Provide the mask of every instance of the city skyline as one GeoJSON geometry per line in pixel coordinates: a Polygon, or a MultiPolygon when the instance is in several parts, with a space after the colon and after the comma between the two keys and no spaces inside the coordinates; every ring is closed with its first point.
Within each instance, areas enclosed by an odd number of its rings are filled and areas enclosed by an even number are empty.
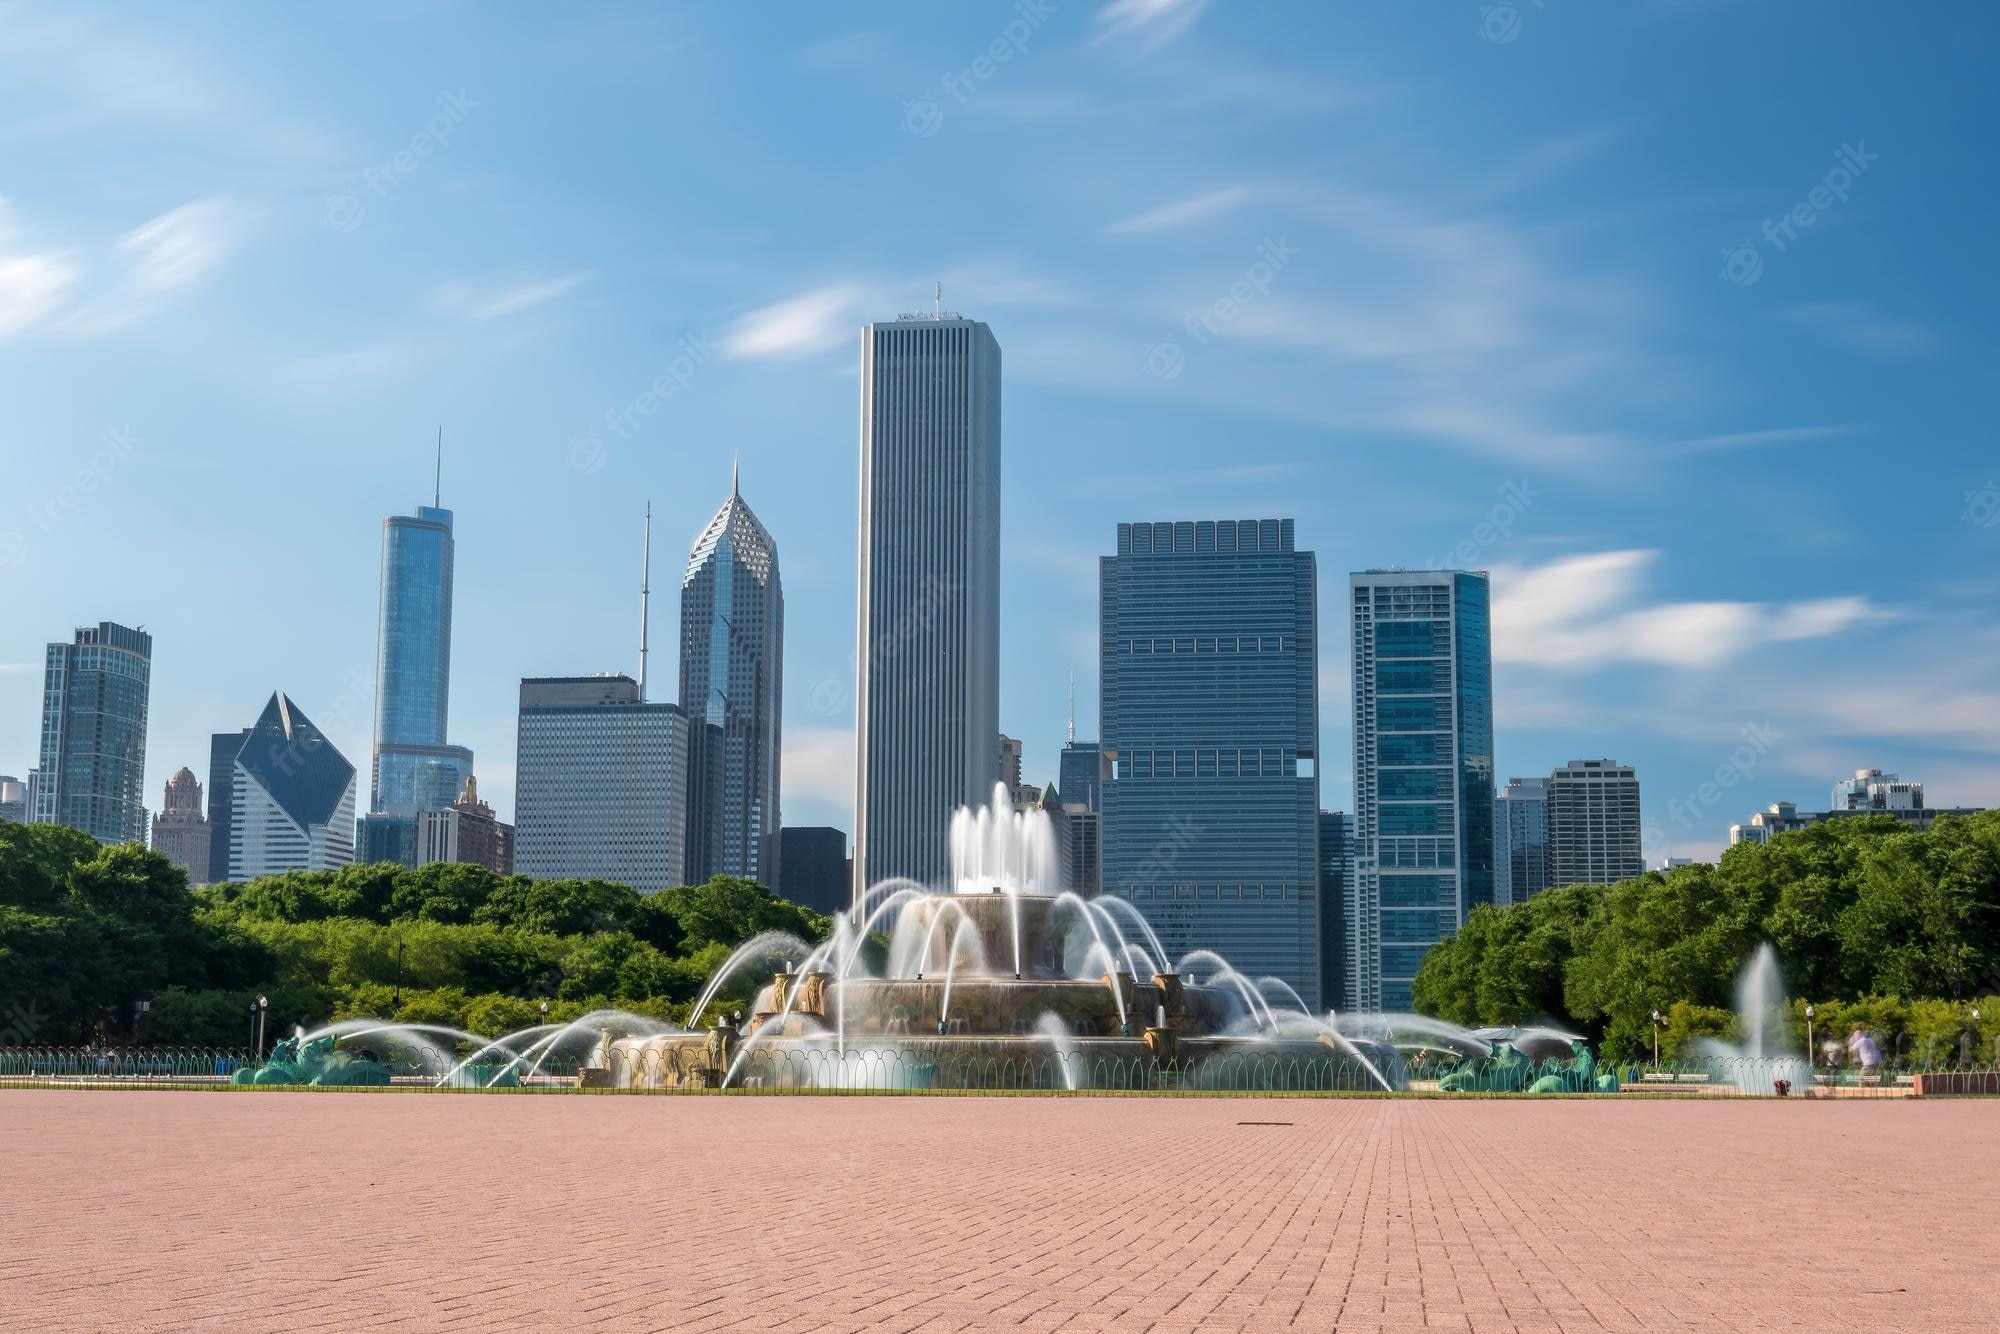
{"type": "MultiPolygon", "coordinates": [[[[1327,570],[1454,564],[1493,570],[1497,771],[1540,774],[1577,755],[1615,753],[1643,775],[1648,857],[1717,854],[1731,824],[1777,800],[1817,806],[1830,776],[1872,763],[1924,778],[1937,807],[2000,803],[1988,658],[1998,467],[1955,377],[1976,360],[1986,285],[1965,116],[1982,67],[1954,14],[1925,12],[1865,56],[1809,31],[1789,68],[1753,59],[1783,21],[1735,12],[1726,43],[1696,6],[1642,15],[1528,12],[1514,41],[1484,41],[1466,16],[1201,15],[1187,32],[1116,30],[1096,6],[1060,11],[989,81],[958,75],[999,28],[985,13],[914,15],[896,32],[854,20],[627,16],[662,59],[696,46],[721,73],[779,61],[783,125],[824,118],[818,161],[780,154],[778,120],[718,121],[702,71],[662,89],[533,32],[464,51],[451,13],[402,18],[368,98],[326,68],[259,69],[286,40],[266,16],[116,26],[158,68],[203,71],[134,100],[88,101],[49,72],[94,69],[89,17],[39,23],[6,53],[0,100],[49,132],[18,145],[0,255],[46,283],[0,296],[11,501],[0,508],[0,773],[34,769],[41,645],[107,618],[157,635],[147,795],[285,681],[349,757],[370,752],[378,517],[431,489],[430,439],[440,418],[467,476],[458,484],[457,739],[481,755],[481,792],[511,814],[513,691],[523,675],[631,668],[628,528],[651,493],[666,532],[696,531],[713,499],[672,479],[715,474],[734,452],[771,485],[758,510],[788,545],[787,818],[852,829],[853,332],[928,302],[934,277],[1008,347],[999,728],[1025,741],[1028,780],[1053,778],[1071,669],[1094,735],[1093,574],[1106,523],[1126,514],[1289,513],[1327,570]],[[673,195],[656,194],[602,151],[551,156],[526,123],[571,63],[603,80],[555,129],[588,148],[596,124],[637,114],[687,130],[673,195]],[[242,552],[223,579],[134,579],[143,552],[198,550],[224,516],[242,552]],[[1843,145],[1878,156],[1811,228],[1766,237],[1826,176],[1843,145]],[[962,221],[847,206],[921,180],[969,201],[962,221]],[[1610,78],[1642,50],[1707,71],[1703,87],[1610,78]],[[1698,798],[1754,725],[1777,737],[1720,802],[1698,798]],[[1896,577],[1847,557],[1888,533],[1902,549],[1896,577]],[[66,171],[83,134],[122,189],[66,171]],[[1170,131],[1123,162],[1121,116],[1170,131]],[[1034,154],[1033,192],[990,168],[996,154],[1034,154]],[[397,155],[433,120],[448,142],[397,170],[397,155]],[[826,200],[807,231],[787,216],[800,186],[826,200]],[[682,236],[685,262],[653,263],[662,224],[682,236]],[[1748,283],[1717,272],[1748,245],[1762,266],[1748,283]],[[1366,124],[1378,109],[1397,116],[1407,155],[1366,124]],[[1873,458],[1922,445],[1923,467],[1883,471],[1873,458]],[[1923,84],[1880,68],[1929,52],[1923,84]],[[1476,104],[1508,105],[1504,124],[1467,124],[1476,104]],[[468,230],[459,198],[497,224],[468,230]]],[[[1320,752],[1349,753],[1344,605],[1324,580],[1320,752]]],[[[381,35],[310,17],[329,51],[376,52],[381,35]]],[[[1352,809],[1347,765],[1323,765],[1321,804],[1352,809]]]]}

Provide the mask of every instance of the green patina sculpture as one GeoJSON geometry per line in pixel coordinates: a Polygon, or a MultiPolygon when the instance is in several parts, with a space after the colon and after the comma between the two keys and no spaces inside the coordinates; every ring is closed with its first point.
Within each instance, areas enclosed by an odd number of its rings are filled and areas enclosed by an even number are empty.
{"type": "Polygon", "coordinates": [[[1440,1080],[1439,1089],[1449,1092],[1518,1092],[1525,1088],[1533,1077],[1534,1065],[1527,1057],[1508,1044],[1499,1043],[1489,1058],[1468,1060],[1440,1080]]]}
{"type": "Polygon", "coordinates": [[[1619,1086],[1616,1073],[1600,1074],[1593,1054],[1584,1042],[1571,1043],[1572,1057],[1535,1063],[1508,1043],[1497,1044],[1491,1058],[1468,1061],[1439,1081],[1441,1091],[1462,1092],[1599,1093],[1617,1092],[1619,1086]]]}
{"type": "Polygon", "coordinates": [[[1528,1090],[1534,1093],[1576,1093],[1617,1092],[1618,1082],[1615,1073],[1599,1074],[1594,1056],[1582,1041],[1571,1043],[1572,1057],[1567,1060],[1554,1060],[1546,1062],[1540,1067],[1543,1072],[1528,1090]]]}
{"type": "Polygon", "coordinates": [[[266,1086],[387,1086],[391,1081],[389,1068],[369,1057],[339,1050],[335,1036],[329,1035],[307,1040],[296,1037],[281,1039],[274,1045],[269,1058],[261,1067],[239,1069],[232,1077],[232,1084],[266,1086]]]}

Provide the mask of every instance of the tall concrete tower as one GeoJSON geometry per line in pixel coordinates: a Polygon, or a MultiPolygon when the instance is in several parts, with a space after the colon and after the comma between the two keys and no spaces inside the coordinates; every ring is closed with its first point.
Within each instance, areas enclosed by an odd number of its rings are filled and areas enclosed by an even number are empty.
{"type": "Polygon", "coordinates": [[[861,346],[854,893],[890,876],[941,884],[948,872],[947,825],[956,806],[986,800],[995,781],[998,717],[1001,353],[988,325],[938,311],[865,326],[861,346]]]}

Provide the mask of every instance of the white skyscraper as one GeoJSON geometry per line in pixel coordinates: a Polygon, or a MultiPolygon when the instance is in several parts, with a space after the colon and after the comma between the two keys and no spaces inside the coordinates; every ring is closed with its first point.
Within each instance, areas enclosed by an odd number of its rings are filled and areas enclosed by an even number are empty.
{"type": "Polygon", "coordinates": [[[649,892],[685,882],[689,764],[688,715],[675,703],[642,701],[638,682],[626,675],[598,676],[524,679],[521,683],[517,741],[515,871],[536,878],[600,878],[649,892]]]}
{"type": "Polygon", "coordinates": [[[956,806],[986,799],[995,780],[998,717],[1001,353],[987,325],[938,312],[864,327],[861,352],[854,892],[891,875],[941,884],[947,873],[947,824],[956,806]]]}
{"type": "Polygon", "coordinates": [[[1605,884],[1640,875],[1644,871],[1639,784],[1633,768],[1608,760],[1575,760],[1553,771],[1547,785],[1548,881],[1550,885],[1605,884]]]}

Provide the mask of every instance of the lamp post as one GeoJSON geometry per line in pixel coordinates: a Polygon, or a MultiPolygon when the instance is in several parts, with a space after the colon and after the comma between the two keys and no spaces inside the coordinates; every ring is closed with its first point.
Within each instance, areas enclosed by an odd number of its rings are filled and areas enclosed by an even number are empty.
{"type": "Polygon", "coordinates": [[[256,1045],[258,1058],[261,1062],[264,1052],[264,1043],[268,1000],[266,996],[260,994],[257,999],[256,1006],[256,1045]]]}
{"type": "Polygon", "coordinates": [[[257,1045],[257,1031],[258,1007],[255,1001],[250,1001],[248,1005],[249,1030],[250,1046],[254,1049],[257,1045]]]}
{"type": "Polygon", "coordinates": [[[1660,1066],[1659,1044],[1660,1029],[1665,1020],[1665,1016],[1656,1009],[1651,1012],[1653,1031],[1653,1065],[1656,1071],[1660,1066]]]}
{"type": "Polygon", "coordinates": [[[400,1009],[400,991],[404,975],[404,942],[399,939],[396,948],[397,977],[391,1004],[400,1009]]]}
{"type": "Polygon", "coordinates": [[[1814,1028],[1815,1008],[1811,1003],[1807,1003],[1804,1008],[1804,1015],[1807,1021],[1808,1033],[1808,1062],[1809,1066],[1814,1063],[1816,1049],[1814,1041],[1814,1028]]]}
{"type": "Polygon", "coordinates": [[[539,1008],[541,1023],[545,1027],[548,1023],[548,1016],[550,1007],[548,1001],[544,1000],[540,1002],[539,1008]]]}

